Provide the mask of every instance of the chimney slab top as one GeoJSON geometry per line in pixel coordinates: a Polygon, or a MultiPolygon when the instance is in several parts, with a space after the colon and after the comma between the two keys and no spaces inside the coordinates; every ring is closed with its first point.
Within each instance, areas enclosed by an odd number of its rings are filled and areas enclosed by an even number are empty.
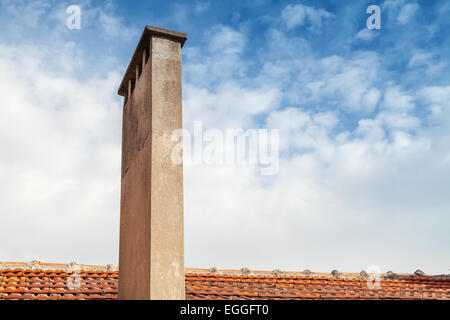
{"type": "Polygon", "coordinates": [[[148,25],[145,27],[135,51],[126,71],[117,93],[122,96],[126,96],[128,89],[128,81],[136,78],[136,65],[141,63],[144,49],[148,47],[149,39],[154,36],[165,38],[180,42],[182,48],[187,38],[187,34],[185,33],[175,31],[148,25]]]}

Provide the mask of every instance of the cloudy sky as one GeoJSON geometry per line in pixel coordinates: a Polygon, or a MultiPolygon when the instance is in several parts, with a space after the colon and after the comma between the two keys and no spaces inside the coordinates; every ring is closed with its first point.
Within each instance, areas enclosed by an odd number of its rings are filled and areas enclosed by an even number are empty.
{"type": "Polygon", "coordinates": [[[302,270],[329,272],[334,269],[358,272],[374,264],[383,271],[410,272],[420,269],[428,273],[449,273],[450,263],[450,39],[450,2],[442,1],[387,0],[383,1],[236,1],[101,1],[1,0],[0,5],[0,201],[0,261],[78,262],[88,264],[118,264],[122,98],[117,95],[118,86],[145,25],[153,25],[189,33],[183,52],[184,127],[188,128],[199,119],[206,128],[280,128],[280,171],[274,176],[262,176],[255,166],[189,164],[184,166],[186,267],[199,267],[302,270]],[[66,8],[72,4],[81,6],[81,30],[68,30],[66,8]],[[366,7],[374,4],[381,7],[381,30],[368,30],[366,7]]]}

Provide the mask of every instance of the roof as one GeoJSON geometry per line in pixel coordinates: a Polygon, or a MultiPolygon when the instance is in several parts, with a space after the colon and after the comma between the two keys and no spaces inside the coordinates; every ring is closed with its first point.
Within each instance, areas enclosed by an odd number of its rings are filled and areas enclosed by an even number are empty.
{"type": "MultiPolygon", "coordinates": [[[[313,273],[307,270],[302,272],[264,271],[251,271],[245,268],[238,270],[219,270],[213,269],[185,269],[186,299],[190,300],[251,299],[360,299],[429,299],[450,300],[450,275],[427,275],[417,270],[413,275],[389,273],[381,275],[379,288],[369,289],[367,279],[367,274],[341,273],[335,270],[331,273],[313,273]]],[[[119,271],[114,265],[103,266],[81,265],[75,263],[65,264],[52,264],[33,261],[29,263],[0,262],[0,299],[63,300],[93,299],[112,300],[117,299],[119,271]]]]}
{"type": "Polygon", "coordinates": [[[182,48],[187,38],[187,34],[179,32],[161,28],[153,26],[146,26],[142,34],[139,42],[137,46],[130,62],[124,76],[122,81],[119,87],[118,94],[122,96],[126,96],[128,89],[128,80],[136,79],[136,66],[142,63],[142,57],[144,50],[149,47],[149,41],[151,36],[155,36],[165,38],[172,39],[181,43],[182,48]]]}
{"type": "MultiPolygon", "coordinates": [[[[238,270],[219,270],[213,269],[186,269],[186,299],[190,300],[253,299],[354,299],[429,299],[450,300],[450,275],[427,275],[417,270],[413,275],[388,273],[382,274],[379,288],[369,289],[366,273],[340,273],[335,270],[331,273],[316,273],[306,270],[302,272],[264,271],[251,271],[245,268],[238,270]]],[[[44,263],[33,261],[29,263],[11,262],[0,262],[0,299],[33,300],[88,300],[92,299],[111,300],[117,299],[119,272],[116,266],[110,265],[105,266],[83,265],[72,263],[66,264],[44,263]]]]}

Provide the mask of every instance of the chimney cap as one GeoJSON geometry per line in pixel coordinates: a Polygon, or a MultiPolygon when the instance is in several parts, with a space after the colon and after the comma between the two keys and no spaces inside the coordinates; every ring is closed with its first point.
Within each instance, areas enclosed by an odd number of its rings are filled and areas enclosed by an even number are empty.
{"type": "Polygon", "coordinates": [[[187,34],[185,33],[175,31],[167,29],[157,27],[153,26],[148,26],[148,24],[145,28],[144,33],[152,34],[155,35],[167,38],[171,38],[172,39],[180,42],[182,47],[187,39],[187,34]]]}
{"type": "Polygon", "coordinates": [[[187,38],[187,34],[185,33],[175,31],[157,27],[146,25],[144,29],[139,42],[137,46],[120,85],[118,92],[119,95],[124,96],[127,94],[128,86],[128,80],[135,79],[136,75],[135,76],[136,65],[141,64],[142,58],[143,50],[148,47],[148,43],[150,38],[154,36],[170,39],[180,42],[182,48],[187,38]]]}

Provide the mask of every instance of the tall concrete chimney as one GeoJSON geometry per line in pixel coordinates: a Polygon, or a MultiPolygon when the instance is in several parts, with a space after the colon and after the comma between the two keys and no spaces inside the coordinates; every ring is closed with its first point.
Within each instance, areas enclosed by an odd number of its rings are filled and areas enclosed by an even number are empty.
{"type": "Polygon", "coordinates": [[[146,26],[123,79],[118,92],[124,99],[122,145],[121,194],[119,272],[119,299],[185,299],[184,260],[183,186],[183,173],[182,164],[174,164],[171,160],[172,147],[178,143],[170,140],[173,130],[182,128],[182,68],[181,49],[187,38],[186,34],[154,27],[146,26]]]}

